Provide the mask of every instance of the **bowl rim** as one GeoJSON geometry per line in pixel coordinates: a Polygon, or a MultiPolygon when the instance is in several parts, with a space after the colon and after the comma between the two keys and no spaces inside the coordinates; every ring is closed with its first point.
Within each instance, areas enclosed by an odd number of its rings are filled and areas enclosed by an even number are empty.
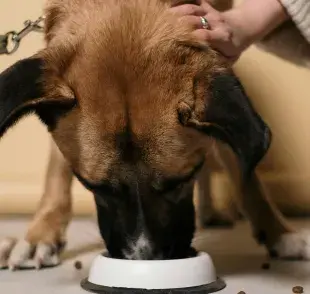
{"type": "Polygon", "coordinates": [[[117,288],[122,289],[144,289],[149,290],[195,288],[207,285],[212,284],[218,280],[215,267],[211,256],[205,252],[197,252],[197,255],[189,258],[168,260],[130,260],[118,259],[106,257],[108,254],[106,250],[97,255],[91,265],[87,279],[88,288],[94,288],[90,285],[94,285],[102,289],[104,287],[113,289],[117,288]],[[119,275],[120,272],[127,273],[119,275]]]}
{"type": "Polygon", "coordinates": [[[107,250],[102,251],[97,257],[110,259],[109,260],[111,261],[114,260],[118,262],[127,263],[132,263],[130,264],[137,263],[161,263],[187,261],[193,260],[195,259],[199,259],[204,256],[209,256],[206,252],[202,251],[197,251],[197,254],[194,256],[189,257],[185,258],[171,259],[164,260],[158,259],[150,260],[152,259],[146,260],[134,260],[115,258],[111,258],[107,250]]]}

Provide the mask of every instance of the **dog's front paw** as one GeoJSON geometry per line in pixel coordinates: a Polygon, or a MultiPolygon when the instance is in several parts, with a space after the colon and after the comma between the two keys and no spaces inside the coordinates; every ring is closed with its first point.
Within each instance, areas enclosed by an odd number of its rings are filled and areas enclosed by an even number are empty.
{"type": "Polygon", "coordinates": [[[310,260],[310,231],[297,231],[299,232],[289,233],[283,234],[278,240],[270,249],[270,253],[271,257],[276,258],[290,260],[310,260]]]}
{"type": "Polygon", "coordinates": [[[25,269],[39,269],[45,267],[51,267],[56,266],[60,264],[60,260],[59,256],[65,244],[47,244],[40,242],[36,244],[31,244],[24,240],[17,240],[12,238],[8,238],[0,241],[0,268],[2,269],[9,268],[10,270],[25,269]]]}

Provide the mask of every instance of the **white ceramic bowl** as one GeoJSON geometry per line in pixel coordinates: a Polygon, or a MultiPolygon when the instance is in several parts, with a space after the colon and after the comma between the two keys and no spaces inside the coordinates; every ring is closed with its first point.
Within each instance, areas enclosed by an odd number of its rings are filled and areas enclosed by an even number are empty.
{"type": "MultiPolygon", "coordinates": [[[[215,284],[218,280],[213,262],[207,253],[199,252],[197,256],[184,259],[166,260],[126,260],[109,258],[107,253],[99,255],[94,259],[89,273],[89,277],[82,283],[82,287],[87,290],[98,289],[98,286],[117,288],[146,289],[146,290],[167,289],[180,289],[197,287],[210,284],[215,284]]],[[[221,282],[220,288],[226,287],[221,282]]]]}

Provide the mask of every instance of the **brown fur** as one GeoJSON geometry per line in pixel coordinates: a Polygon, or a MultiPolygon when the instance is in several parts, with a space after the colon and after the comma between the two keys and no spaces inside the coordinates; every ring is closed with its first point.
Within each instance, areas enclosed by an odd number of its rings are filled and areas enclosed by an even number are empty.
{"type": "MultiPolygon", "coordinates": [[[[52,13],[56,13],[57,1],[50,1],[47,16],[47,33],[48,45],[56,50],[65,50],[56,55],[54,50],[43,57],[48,60],[46,67],[52,69],[46,80],[58,82],[47,86],[47,92],[60,96],[62,92],[56,93],[50,89],[58,89],[59,64],[64,65],[62,74],[72,83],[71,87],[78,93],[82,112],[77,111],[71,114],[60,123],[54,135],[63,152],[73,165],[73,168],[83,169],[83,175],[93,182],[100,181],[106,174],[105,167],[119,156],[114,152],[113,137],[109,135],[123,132],[129,122],[137,140],[149,145],[145,148],[154,149],[161,154],[160,163],[156,157],[149,159],[153,165],[164,164],[167,171],[173,168],[179,170],[184,167],[182,162],[179,166],[169,164],[171,152],[183,151],[183,144],[188,146],[187,142],[181,142],[175,129],[178,129],[175,110],[182,94],[186,102],[191,95],[190,90],[193,76],[197,71],[201,72],[206,68],[212,68],[214,72],[221,69],[217,56],[210,54],[205,58],[193,55],[191,51],[176,46],[175,41],[183,41],[186,35],[186,28],[175,27],[163,11],[165,5],[158,5],[158,1],[136,1],[137,9],[128,11],[126,5],[120,6],[107,0],[107,10],[120,10],[113,13],[113,19],[109,19],[109,14],[102,14],[102,1],[83,2],[74,1],[75,5],[67,6],[73,2],[62,3],[62,8],[65,12],[59,13],[57,17],[52,13]],[[69,149],[66,141],[67,131],[72,135],[68,125],[78,126],[73,137],[77,142],[78,150],[69,149]],[[86,19],[91,17],[92,21],[83,28],[75,27],[75,23],[70,20],[70,14],[76,20],[80,17],[86,19]],[[176,139],[168,152],[160,149],[164,141],[176,139]],[[93,140],[93,132],[100,133],[105,139],[105,145],[93,140]],[[153,10],[154,19],[143,18],[145,11],[153,10]],[[99,84],[95,76],[105,81],[104,85],[99,84]],[[64,54],[68,49],[71,53],[67,60],[64,54]],[[68,34],[70,30],[75,31],[76,38],[68,34]],[[162,85],[155,90],[148,86],[151,85],[162,85]],[[82,146],[79,142],[83,137],[86,145],[82,146]],[[127,32],[136,32],[135,36],[128,36],[127,32]],[[176,40],[170,40],[170,35],[176,35],[176,40]],[[64,19],[59,27],[57,20],[64,19]],[[102,97],[112,97],[108,100],[103,100],[102,97]],[[56,37],[51,37],[56,29],[56,37]],[[130,113],[126,113],[126,108],[130,108],[130,113]],[[123,27],[116,25],[121,21],[123,27]],[[57,68],[57,72],[53,72],[53,67],[57,68]],[[155,133],[148,133],[151,128],[155,133]],[[187,60],[186,67],[182,64],[187,60]],[[131,11],[137,11],[135,16],[131,11]],[[82,57],[87,53],[87,59],[82,57]],[[86,39],[80,41],[81,36],[86,39]],[[91,149],[92,155],[87,151],[91,149]],[[115,18],[118,12],[119,18],[115,18]],[[177,83],[182,79],[183,83],[177,83]]],[[[183,140],[192,140],[195,133],[190,131],[183,140]]]]}

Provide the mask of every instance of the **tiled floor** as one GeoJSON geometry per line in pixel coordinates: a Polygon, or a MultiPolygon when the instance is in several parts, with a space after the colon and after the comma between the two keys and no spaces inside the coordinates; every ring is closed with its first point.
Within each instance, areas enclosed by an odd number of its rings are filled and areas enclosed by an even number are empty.
{"type": "MultiPolygon", "coordinates": [[[[265,251],[253,241],[248,224],[240,223],[232,230],[212,230],[199,232],[195,240],[195,245],[198,249],[207,251],[212,256],[219,275],[226,281],[227,287],[219,293],[224,294],[236,294],[240,291],[250,294],[292,294],[292,287],[299,285],[304,288],[304,293],[310,293],[310,262],[272,262],[270,270],[263,270],[260,266],[266,261],[265,251]]],[[[16,272],[0,271],[0,294],[17,294],[21,293],[38,294],[44,293],[49,294],[81,294],[86,293],[79,286],[80,280],[87,276],[88,270],[91,262],[98,252],[99,237],[93,220],[76,220],[70,225],[68,245],[64,263],[56,268],[37,271],[22,271],[16,272]],[[77,271],[74,267],[74,263],[77,259],[83,262],[83,270],[77,271]]],[[[11,235],[22,235],[28,223],[24,220],[8,220],[0,219],[0,237],[11,235]]],[[[310,227],[310,222],[295,222],[298,227],[310,227]]]]}

